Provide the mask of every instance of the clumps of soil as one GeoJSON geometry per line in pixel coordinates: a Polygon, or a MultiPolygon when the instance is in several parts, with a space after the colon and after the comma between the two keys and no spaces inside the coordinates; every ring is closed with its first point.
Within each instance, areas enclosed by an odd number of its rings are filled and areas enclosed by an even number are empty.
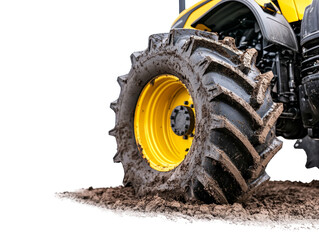
{"type": "Polygon", "coordinates": [[[206,219],[210,220],[214,219],[236,221],[269,221],[273,222],[284,221],[307,221],[318,224],[319,216],[319,181],[313,181],[309,183],[283,181],[270,181],[258,192],[253,195],[244,203],[237,203],[230,205],[222,205],[198,203],[186,203],[170,199],[166,199],[162,196],[147,196],[139,198],[135,196],[133,188],[129,187],[103,188],[94,189],[92,187],[75,192],[66,192],[59,194],[59,196],[74,199],[78,201],[109,209],[123,211],[128,211],[142,213],[162,214],[172,217],[176,216],[191,219],[206,219]]]}

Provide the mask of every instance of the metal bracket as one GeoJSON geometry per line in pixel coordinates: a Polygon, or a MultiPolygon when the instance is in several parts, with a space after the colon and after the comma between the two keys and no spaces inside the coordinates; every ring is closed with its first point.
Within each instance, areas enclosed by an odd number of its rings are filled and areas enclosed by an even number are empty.
{"type": "Polygon", "coordinates": [[[319,168],[319,140],[317,140],[313,139],[308,136],[307,136],[302,139],[298,139],[294,145],[294,148],[298,149],[302,149],[306,152],[307,158],[306,168],[310,168],[315,167],[319,168]]]}

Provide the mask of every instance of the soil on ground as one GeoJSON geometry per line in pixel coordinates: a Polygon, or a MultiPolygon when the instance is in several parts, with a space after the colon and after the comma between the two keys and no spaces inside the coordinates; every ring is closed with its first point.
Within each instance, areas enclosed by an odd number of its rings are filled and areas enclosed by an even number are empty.
{"type": "Polygon", "coordinates": [[[306,221],[316,225],[319,224],[319,181],[313,181],[309,183],[282,181],[270,181],[263,186],[261,190],[252,195],[246,202],[229,205],[222,205],[198,203],[187,203],[170,199],[166,199],[162,196],[155,196],[135,197],[134,190],[130,187],[100,188],[93,189],[92,187],[75,192],[65,192],[58,195],[61,197],[71,198],[78,201],[113,210],[126,211],[141,213],[162,214],[172,217],[183,217],[189,219],[206,219],[210,220],[214,219],[236,221],[268,221],[272,222],[289,221],[306,221]]]}

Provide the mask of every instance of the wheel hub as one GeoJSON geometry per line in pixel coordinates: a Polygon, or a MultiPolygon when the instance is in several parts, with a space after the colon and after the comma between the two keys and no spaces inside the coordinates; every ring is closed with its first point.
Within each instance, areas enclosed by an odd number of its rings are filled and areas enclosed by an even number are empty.
{"type": "Polygon", "coordinates": [[[181,135],[187,136],[192,133],[192,132],[194,128],[194,123],[195,121],[193,109],[187,106],[179,105],[181,106],[178,106],[172,111],[170,119],[171,119],[171,127],[174,133],[179,136],[183,136],[181,135]]]}

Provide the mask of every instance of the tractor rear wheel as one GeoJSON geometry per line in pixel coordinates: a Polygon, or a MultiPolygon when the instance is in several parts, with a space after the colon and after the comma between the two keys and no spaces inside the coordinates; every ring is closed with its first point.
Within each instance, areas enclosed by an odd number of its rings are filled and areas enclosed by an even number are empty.
{"type": "Polygon", "coordinates": [[[229,38],[219,41],[216,34],[196,30],[184,29],[175,29],[166,34],[157,34],[150,36],[148,48],[144,51],[131,54],[132,67],[129,74],[117,78],[121,88],[120,97],[110,105],[116,114],[116,126],[109,134],[116,137],[118,149],[113,161],[122,163],[124,168],[124,185],[133,187],[137,195],[156,194],[164,194],[187,201],[200,200],[209,203],[231,203],[244,200],[252,191],[269,178],[264,169],[270,160],[282,146],[282,142],[276,138],[274,126],[282,110],[282,105],[273,102],[270,93],[270,82],[273,77],[271,71],[262,75],[255,66],[257,53],[253,48],[243,52],[236,49],[233,38],[229,38]]]}

